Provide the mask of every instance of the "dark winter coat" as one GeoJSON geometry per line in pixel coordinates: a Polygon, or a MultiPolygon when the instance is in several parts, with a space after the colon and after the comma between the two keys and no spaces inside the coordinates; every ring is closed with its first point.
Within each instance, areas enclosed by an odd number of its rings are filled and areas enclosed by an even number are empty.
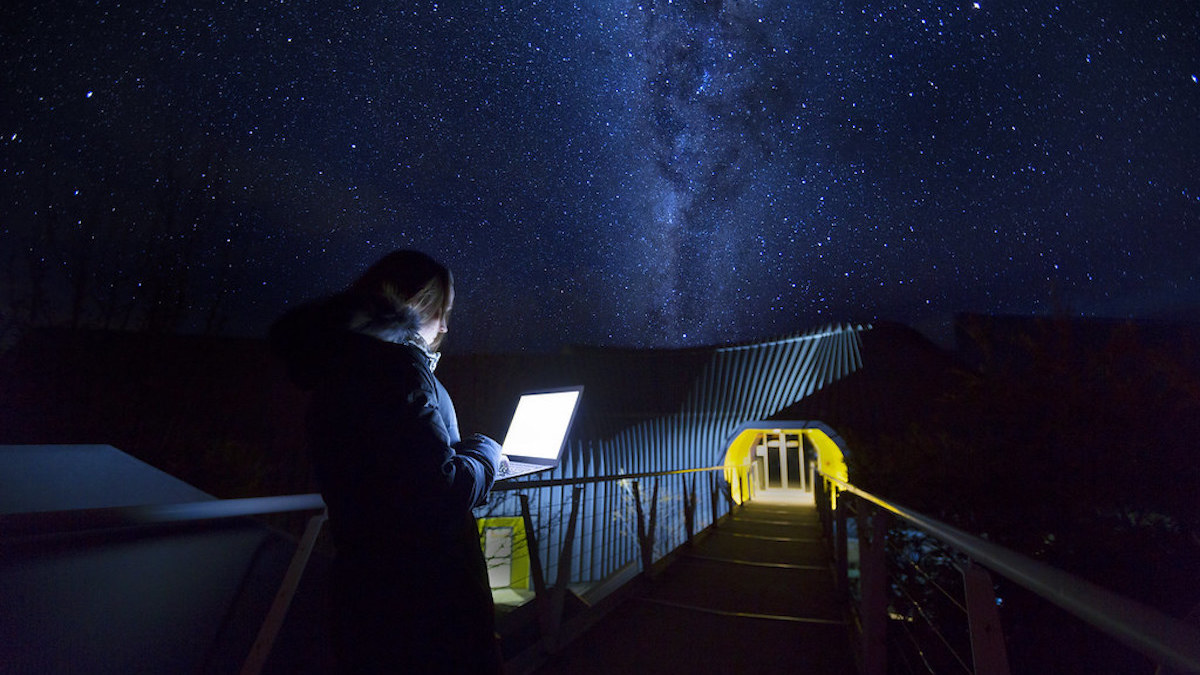
{"type": "Polygon", "coordinates": [[[418,320],[413,312],[367,319],[348,299],[336,296],[331,300],[304,306],[284,316],[272,329],[272,343],[287,363],[294,381],[313,392],[307,419],[309,449],[318,483],[329,510],[329,524],[337,552],[332,586],[335,647],[347,670],[355,672],[492,672],[498,664],[491,593],[472,508],[486,501],[501,454],[496,442],[478,435],[461,440],[451,399],[432,371],[436,362],[417,333],[418,320]]]}

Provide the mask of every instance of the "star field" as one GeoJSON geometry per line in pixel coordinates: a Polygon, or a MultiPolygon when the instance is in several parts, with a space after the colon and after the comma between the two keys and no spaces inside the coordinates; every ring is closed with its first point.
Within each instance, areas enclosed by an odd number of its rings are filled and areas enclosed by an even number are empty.
{"type": "Polygon", "coordinates": [[[544,349],[572,343],[644,346],[713,344],[777,335],[830,322],[892,319],[935,330],[955,311],[1195,318],[1200,304],[1200,132],[1200,9],[1193,3],[1038,3],[979,2],[619,2],[425,3],[9,3],[2,11],[4,68],[0,120],[0,250],[3,326],[48,322],[258,334],[287,304],[341,287],[375,258],[396,247],[417,247],[447,262],[455,272],[458,296],[448,349],[544,349]]]}

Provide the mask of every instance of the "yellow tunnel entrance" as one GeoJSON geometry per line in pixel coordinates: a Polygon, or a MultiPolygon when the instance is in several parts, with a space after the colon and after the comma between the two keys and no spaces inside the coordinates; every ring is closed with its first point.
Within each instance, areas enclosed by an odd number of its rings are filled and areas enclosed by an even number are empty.
{"type": "Polygon", "coordinates": [[[771,495],[801,495],[812,492],[814,473],[810,465],[815,463],[825,472],[842,480],[848,480],[842,441],[838,435],[821,422],[809,421],[756,421],[744,423],[732,434],[724,456],[725,477],[737,504],[750,499],[756,494],[771,495]]]}

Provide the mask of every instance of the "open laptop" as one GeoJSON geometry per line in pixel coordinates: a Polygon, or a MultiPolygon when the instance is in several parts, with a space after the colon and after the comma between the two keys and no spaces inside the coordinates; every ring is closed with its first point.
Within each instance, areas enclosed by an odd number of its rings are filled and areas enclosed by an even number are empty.
{"type": "Polygon", "coordinates": [[[522,393],[502,445],[502,451],[508,458],[507,463],[496,476],[496,480],[506,480],[554,468],[558,466],[567,435],[573,421],[582,392],[583,386],[570,387],[522,393]]]}

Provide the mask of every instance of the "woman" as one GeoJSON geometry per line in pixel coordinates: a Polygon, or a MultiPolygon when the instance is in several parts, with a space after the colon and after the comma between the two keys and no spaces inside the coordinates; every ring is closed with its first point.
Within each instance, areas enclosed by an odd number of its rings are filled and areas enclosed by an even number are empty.
{"type": "Polygon", "coordinates": [[[501,671],[490,589],[472,508],[485,503],[501,457],[498,443],[480,434],[461,440],[451,399],[433,373],[453,300],[451,272],[423,253],[399,250],[379,260],[344,292],[300,307],[283,316],[271,329],[271,340],[297,384],[313,392],[307,419],[308,442],[316,477],[328,508],[331,533],[337,550],[332,581],[333,638],[339,660],[345,672],[488,673],[501,671]]]}

